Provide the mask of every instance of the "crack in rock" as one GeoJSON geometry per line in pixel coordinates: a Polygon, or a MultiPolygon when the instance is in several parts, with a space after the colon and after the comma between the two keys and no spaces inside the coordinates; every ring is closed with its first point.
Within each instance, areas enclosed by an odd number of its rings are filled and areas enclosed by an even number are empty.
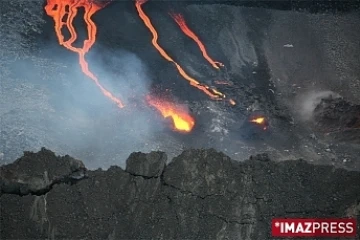
{"type": "Polygon", "coordinates": [[[68,156],[58,157],[52,152],[44,148],[39,153],[24,152],[24,156],[13,163],[5,166],[1,166],[0,171],[0,184],[1,194],[15,194],[21,196],[32,194],[33,195],[43,195],[49,192],[56,184],[74,184],[87,177],[87,171],[83,163],[68,156]]]}
{"type": "Polygon", "coordinates": [[[147,154],[135,153],[128,158],[126,170],[114,166],[106,171],[87,171],[82,163],[68,156],[62,157],[56,156],[49,150],[43,149],[37,153],[27,153],[12,164],[2,166],[1,170],[0,225],[0,230],[5,239],[32,239],[61,238],[84,239],[84,235],[91,239],[218,239],[268,239],[267,229],[272,217],[328,217],[349,216],[358,217],[360,198],[360,173],[327,166],[314,166],[302,160],[278,162],[272,161],[265,155],[255,156],[244,162],[235,162],[223,154],[212,150],[187,150],[167,164],[166,155],[160,151],[147,154]],[[16,231],[24,225],[27,231],[16,231]],[[71,185],[80,181],[81,184],[71,185]],[[57,188],[52,187],[59,184],[57,188]]]}

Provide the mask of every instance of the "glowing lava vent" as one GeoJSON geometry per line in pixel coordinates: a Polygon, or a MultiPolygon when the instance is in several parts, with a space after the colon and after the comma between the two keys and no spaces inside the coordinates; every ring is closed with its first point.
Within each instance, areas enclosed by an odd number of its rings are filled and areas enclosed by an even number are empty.
{"type": "Polygon", "coordinates": [[[48,0],[45,9],[48,16],[52,17],[55,23],[55,31],[60,45],[78,54],[79,56],[79,62],[84,73],[86,75],[95,82],[96,85],[104,95],[115,103],[121,108],[124,106],[120,100],[102,86],[97,78],[89,69],[87,61],[85,59],[85,55],[93,45],[95,43],[97,30],[96,24],[92,21],[91,17],[99,10],[106,6],[106,4],[97,3],[91,0],[48,0]],[[82,48],[72,46],[77,39],[77,34],[73,22],[77,14],[79,8],[83,8],[85,11],[83,18],[86,24],[88,33],[88,39],[85,40],[82,48]],[[66,41],[62,31],[65,26],[70,34],[70,38],[66,41]]]}
{"type": "Polygon", "coordinates": [[[262,116],[258,116],[260,117],[254,117],[250,119],[250,122],[260,126],[263,130],[267,130],[268,126],[268,122],[266,118],[262,116]]]}
{"type": "Polygon", "coordinates": [[[252,119],[250,121],[257,124],[263,124],[265,122],[265,118],[263,117],[260,117],[252,119]]]}
{"type": "Polygon", "coordinates": [[[172,129],[176,130],[176,131],[184,133],[188,133],[192,130],[195,125],[195,119],[190,115],[186,109],[172,102],[156,97],[151,96],[147,96],[146,99],[148,103],[149,104],[158,110],[165,119],[169,117],[172,121],[172,129]]]}

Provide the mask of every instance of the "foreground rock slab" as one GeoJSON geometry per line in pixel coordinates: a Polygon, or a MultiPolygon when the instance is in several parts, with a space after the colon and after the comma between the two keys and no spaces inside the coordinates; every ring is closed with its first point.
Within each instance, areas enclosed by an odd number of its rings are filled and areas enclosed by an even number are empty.
{"type": "Polygon", "coordinates": [[[161,152],[143,153],[132,153],[127,162],[125,171],[119,167],[112,167],[106,171],[101,170],[87,171],[81,162],[68,156],[58,157],[49,150],[43,149],[37,153],[27,153],[12,164],[1,167],[1,198],[0,233],[1,239],[193,239],[270,239],[270,222],[272,217],[356,217],[360,223],[360,172],[352,172],[327,166],[312,165],[302,160],[295,161],[273,162],[264,155],[255,156],[244,162],[235,162],[225,155],[214,150],[187,150],[167,164],[166,154],[161,152]]]}

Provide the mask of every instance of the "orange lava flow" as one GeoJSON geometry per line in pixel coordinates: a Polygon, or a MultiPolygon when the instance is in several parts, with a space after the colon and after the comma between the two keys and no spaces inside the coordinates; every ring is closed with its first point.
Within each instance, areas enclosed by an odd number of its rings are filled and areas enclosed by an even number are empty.
{"type": "Polygon", "coordinates": [[[156,30],[152,24],[150,19],[149,18],[145,13],[142,8],[142,5],[148,1],[146,0],[136,0],[136,4],[135,5],[139,15],[148,29],[149,29],[153,36],[152,41],[153,46],[156,48],[163,58],[164,58],[168,61],[173,63],[176,67],[179,73],[189,82],[191,86],[195,87],[203,92],[213,99],[218,100],[225,98],[224,94],[206,85],[200,83],[195,79],[189,76],[178,63],[174,61],[158,43],[158,34],[156,30]]]}
{"type": "Polygon", "coordinates": [[[91,18],[96,12],[103,8],[106,4],[101,6],[90,0],[47,0],[47,3],[45,7],[45,10],[48,16],[52,17],[55,23],[55,30],[59,43],[59,44],[72,51],[79,54],[79,62],[83,72],[86,75],[95,82],[96,85],[106,97],[116,103],[118,107],[123,108],[124,106],[120,99],[116,98],[113,94],[104,88],[100,83],[98,79],[89,69],[87,61],[85,59],[85,55],[93,45],[96,40],[97,27],[91,18]],[[87,26],[88,35],[88,39],[84,41],[84,44],[82,48],[78,48],[73,46],[73,45],[77,38],[77,34],[74,26],[73,21],[77,14],[79,8],[83,7],[85,11],[83,18],[87,26]],[[66,41],[62,33],[62,29],[65,25],[70,34],[70,38],[66,41]],[[63,19],[66,17],[66,20],[63,19]]]}
{"type": "Polygon", "coordinates": [[[155,97],[147,96],[146,99],[148,103],[149,104],[154,107],[161,113],[164,118],[171,118],[173,125],[173,129],[180,132],[184,132],[186,133],[191,132],[195,124],[195,121],[193,117],[183,108],[173,103],[155,97]]]}
{"type": "Polygon", "coordinates": [[[259,117],[251,120],[249,121],[257,124],[263,124],[265,122],[265,118],[263,117],[259,117]]]}
{"type": "Polygon", "coordinates": [[[187,25],[183,16],[180,14],[171,13],[170,15],[179,26],[183,33],[196,42],[200,49],[204,58],[211,64],[214,68],[219,69],[219,66],[224,66],[222,63],[215,61],[209,56],[204,45],[198,37],[187,25]]]}

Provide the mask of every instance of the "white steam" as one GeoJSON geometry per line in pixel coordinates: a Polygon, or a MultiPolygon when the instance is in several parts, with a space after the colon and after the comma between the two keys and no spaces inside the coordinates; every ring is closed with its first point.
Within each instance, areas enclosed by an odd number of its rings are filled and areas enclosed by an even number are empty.
{"type": "Polygon", "coordinates": [[[341,97],[337,93],[330,91],[312,91],[304,94],[298,97],[296,101],[296,111],[302,121],[308,121],[312,119],[313,114],[316,107],[321,101],[323,99],[325,99],[331,97],[341,97]]]}
{"type": "Polygon", "coordinates": [[[104,95],[91,79],[84,75],[79,64],[77,54],[53,44],[42,51],[45,56],[46,52],[58,54],[51,54],[49,59],[35,57],[23,59],[7,64],[8,73],[7,77],[2,79],[3,93],[0,108],[3,112],[2,121],[2,131],[0,151],[8,161],[13,160],[21,155],[23,151],[38,151],[42,146],[61,154],[68,154],[84,161],[88,168],[107,168],[112,165],[123,165],[125,160],[131,152],[136,151],[148,152],[155,149],[153,138],[165,126],[154,119],[157,113],[147,107],[144,103],[144,96],[148,94],[151,80],[148,76],[147,68],[140,58],[134,54],[123,50],[107,50],[101,49],[101,54],[95,50],[87,55],[90,70],[98,77],[100,83],[115,96],[121,99],[126,107],[122,109],[104,95]]]}
{"type": "Polygon", "coordinates": [[[222,109],[217,105],[213,102],[209,102],[207,108],[209,112],[213,113],[214,117],[211,120],[209,128],[209,132],[215,133],[219,133],[223,135],[227,135],[229,131],[228,130],[226,127],[226,112],[225,114],[223,109],[222,109]]]}

